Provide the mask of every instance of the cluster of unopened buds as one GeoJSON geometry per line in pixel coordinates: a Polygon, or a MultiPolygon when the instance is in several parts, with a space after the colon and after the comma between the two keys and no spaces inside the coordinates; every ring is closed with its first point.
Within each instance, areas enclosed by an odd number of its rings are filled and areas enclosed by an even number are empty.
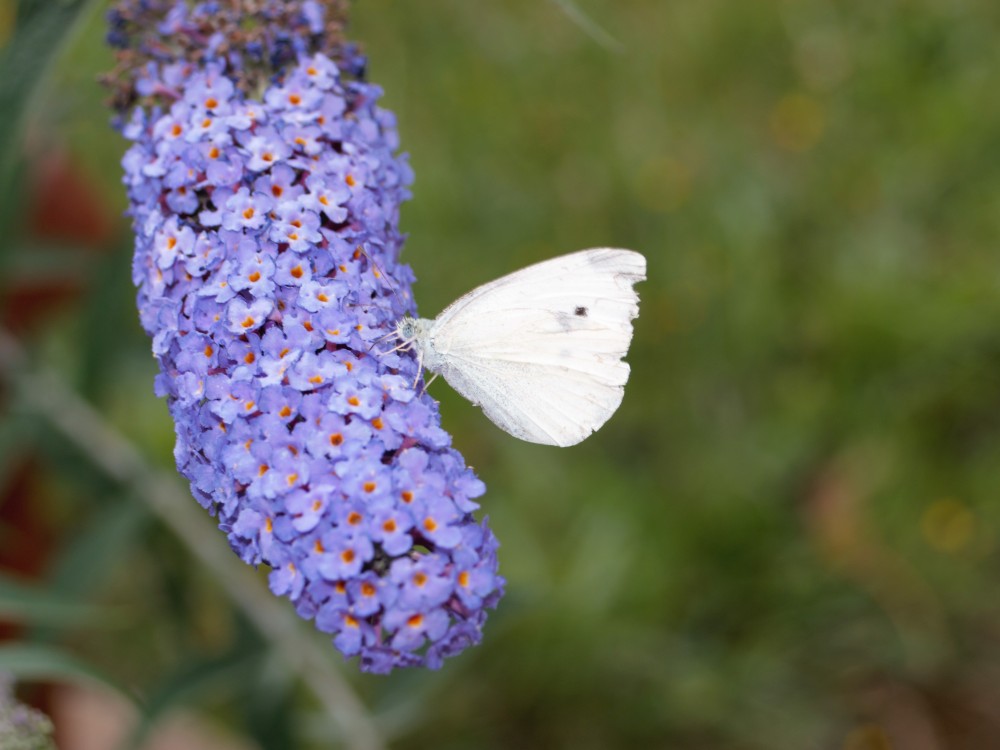
{"type": "Polygon", "coordinates": [[[133,273],[141,318],[161,368],[156,391],[166,397],[177,430],[176,459],[197,500],[214,515],[233,548],[246,563],[269,565],[272,592],[291,598],[299,614],[334,636],[334,644],[347,656],[360,655],[362,669],[383,673],[399,666],[439,666],[442,659],[480,640],[486,612],[502,595],[493,533],[471,515],[484,489],[440,427],[437,405],[423,390],[413,354],[378,343],[411,308],[412,271],[399,262],[398,210],[413,176],[399,151],[393,116],[375,105],[381,91],[362,79],[363,60],[344,46],[340,58],[317,42],[325,33],[320,2],[281,2],[279,12],[301,24],[236,50],[218,33],[205,35],[206,23],[219,28],[220,4],[132,0],[111,13],[115,43],[145,57],[130,75],[132,109],[121,125],[132,144],[123,161],[136,237],[133,273]],[[157,44],[137,51],[121,25],[158,12],[157,44]],[[256,92],[247,85],[248,55],[272,69],[256,92]],[[202,36],[198,61],[177,56],[192,45],[170,43],[202,36]]]}

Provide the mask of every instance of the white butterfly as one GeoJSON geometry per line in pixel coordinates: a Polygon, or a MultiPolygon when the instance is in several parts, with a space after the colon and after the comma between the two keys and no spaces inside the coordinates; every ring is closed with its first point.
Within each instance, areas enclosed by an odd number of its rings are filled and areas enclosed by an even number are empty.
{"type": "Polygon", "coordinates": [[[630,368],[623,360],[632,338],[632,320],[638,316],[638,297],[632,285],[645,279],[646,261],[642,254],[622,249],[599,248],[580,251],[535,264],[474,289],[451,304],[434,320],[403,317],[394,331],[403,348],[415,347],[421,366],[444,377],[455,390],[482,409],[488,418],[508,433],[525,441],[565,447],[578,443],[602,426],[619,407],[630,368]]]}

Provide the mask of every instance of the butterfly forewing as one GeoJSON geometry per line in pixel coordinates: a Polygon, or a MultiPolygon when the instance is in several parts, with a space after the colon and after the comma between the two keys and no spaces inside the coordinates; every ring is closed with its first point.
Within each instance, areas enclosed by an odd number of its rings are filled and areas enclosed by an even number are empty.
{"type": "Polygon", "coordinates": [[[636,252],[616,249],[596,249],[582,251],[539,263],[479,287],[450,305],[435,321],[428,335],[434,354],[428,366],[441,373],[458,392],[481,407],[490,419],[514,436],[533,442],[564,446],[576,444],[602,425],[619,406],[630,368],[622,361],[632,337],[632,320],[638,315],[638,297],[631,285],[645,278],[645,258],[636,252]]]}

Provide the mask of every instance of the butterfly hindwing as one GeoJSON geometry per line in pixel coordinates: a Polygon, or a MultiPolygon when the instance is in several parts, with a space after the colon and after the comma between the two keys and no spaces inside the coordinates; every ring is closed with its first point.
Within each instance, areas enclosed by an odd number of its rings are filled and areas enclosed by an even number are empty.
{"type": "MultiPolygon", "coordinates": [[[[564,447],[578,443],[604,423],[617,408],[623,397],[623,385],[611,385],[573,377],[571,371],[536,365],[517,367],[501,361],[481,361],[468,361],[444,368],[443,374],[456,390],[481,408],[492,421],[507,432],[526,441],[564,447]]],[[[619,362],[627,378],[627,365],[619,362]]]]}

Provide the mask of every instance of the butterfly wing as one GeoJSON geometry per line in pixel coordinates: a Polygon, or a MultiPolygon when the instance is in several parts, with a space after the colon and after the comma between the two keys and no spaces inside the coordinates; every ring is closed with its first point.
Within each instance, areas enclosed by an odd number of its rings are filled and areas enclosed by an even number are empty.
{"type": "Polygon", "coordinates": [[[632,321],[638,314],[638,296],[632,286],[645,278],[646,259],[634,251],[602,248],[581,251],[533,265],[472,290],[443,311],[429,331],[424,365],[443,376],[459,393],[478,405],[493,422],[512,435],[531,442],[562,446],[577,444],[606,422],[620,404],[630,368],[622,360],[632,339],[632,321]]]}

